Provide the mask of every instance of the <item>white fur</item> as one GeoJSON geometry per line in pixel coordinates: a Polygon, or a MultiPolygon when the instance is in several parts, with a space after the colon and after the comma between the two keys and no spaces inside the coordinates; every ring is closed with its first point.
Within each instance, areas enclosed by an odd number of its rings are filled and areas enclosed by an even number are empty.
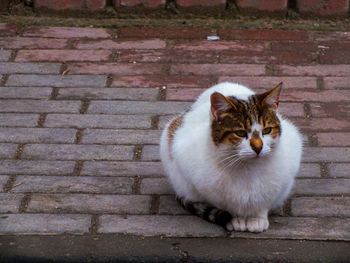
{"type": "MultiPolygon", "coordinates": [[[[223,169],[218,162],[221,151],[226,149],[215,146],[212,140],[210,127],[212,119],[210,111],[210,96],[215,90],[226,96],[230,95],[240,99],[245,100],[255,93],[246,87],[237,84],[227,83],[222,83],[204,91],[193,105],[190,111],[185,114],[181,127],[176,131],[171,149],[169,149],[167,126],[163,132],[160,144],[161,159],[170,182],[177,195],[187,200],[207,202],[217,207],[228,211],[235,216],[229,228],[239,231],[261,232],[268,228],[267,214],[269,210],[281,206],[290,193],[292,187],[300,165],[302,150],[302,136],[292,123],[278,115],[281,122],[281,136],[276,142],[269,136],[263,136],[263,146],[261,157],[257,158],[255,153],[247,142],[242,142],[238,153],[243,155],[243,163],[228,169],[223,169]]],[[[256,124],[256,128],[261,135],[261,126],[256,124]]]]}

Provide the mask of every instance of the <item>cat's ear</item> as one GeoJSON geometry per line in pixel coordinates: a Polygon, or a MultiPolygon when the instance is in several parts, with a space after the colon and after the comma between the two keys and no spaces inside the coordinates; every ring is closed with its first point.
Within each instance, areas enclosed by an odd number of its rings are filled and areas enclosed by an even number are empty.
{"type": "Polygon", "coordinates": [[[270,90],[260,95],[261,102],[264,103],[265,103],[274,109],[277,110],[279,103],[279,98],[283,83],[284,82],[280,82],[280,83],[270,90]]]}
{"type": "Polygon", "coordinates": [[[224,112],[228,110],[233,107],[232,103],[223,95],[221,93],[215,92],[211,95],[210,99],[211,103],[211,112],[216,121],[217,119],[218,121],[220,113],[224,112]]]}

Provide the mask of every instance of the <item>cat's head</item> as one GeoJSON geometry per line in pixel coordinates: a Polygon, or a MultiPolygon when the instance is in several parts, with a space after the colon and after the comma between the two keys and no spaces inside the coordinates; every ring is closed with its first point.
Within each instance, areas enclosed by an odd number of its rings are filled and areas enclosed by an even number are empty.
{"type": "Polygon", "coordinates": [[[244,160],[267,156],[272,152],[274,147],[278,141],[281,134],[281,130],[280,121],[276,113],[277,111],[282,83],[279,83],[277,86],[266,92],[250,96],[247,100],[240,100],[231,96],[225,96],[217,92],[211,94],[212,138],[215,145],[226,155],[234,155],[237,159],[244,160]]]}

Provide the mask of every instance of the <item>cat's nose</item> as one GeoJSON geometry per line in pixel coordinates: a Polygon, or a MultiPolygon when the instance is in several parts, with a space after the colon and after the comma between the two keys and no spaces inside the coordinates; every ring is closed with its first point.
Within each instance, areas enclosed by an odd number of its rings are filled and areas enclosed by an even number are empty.
{"type": "Polygon", "coordinates": [[[259,137],[257,138],[251,138],[250,141],[250,145],[254,151],[255,151],[258,156],[261,151],[263,147],[263,143],[261,139],[259,137]]]}

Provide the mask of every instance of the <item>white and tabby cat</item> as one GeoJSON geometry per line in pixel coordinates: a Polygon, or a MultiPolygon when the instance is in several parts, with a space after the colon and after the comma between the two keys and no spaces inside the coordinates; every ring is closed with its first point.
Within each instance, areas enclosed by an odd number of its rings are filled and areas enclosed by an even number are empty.
{"type": "Polygon", "coordinates": [[[200,96],[188,112],[175,118],[168,123],[162,134],[160,145],[161,159],[167,175],[180,203],[188,210],[210,222],[221,225],[228,230],[257,232],[261,232],[269,228],[268,211],[281,206],[289,195],[299,168],[302,154],[302,137],[297,128],[289,121],[285,119],[277,112],[281,83],[269,91],[261,94],[256,94],[251,90],[241,85],[230,83],[221,83],[205,91],[200,96]]]}

